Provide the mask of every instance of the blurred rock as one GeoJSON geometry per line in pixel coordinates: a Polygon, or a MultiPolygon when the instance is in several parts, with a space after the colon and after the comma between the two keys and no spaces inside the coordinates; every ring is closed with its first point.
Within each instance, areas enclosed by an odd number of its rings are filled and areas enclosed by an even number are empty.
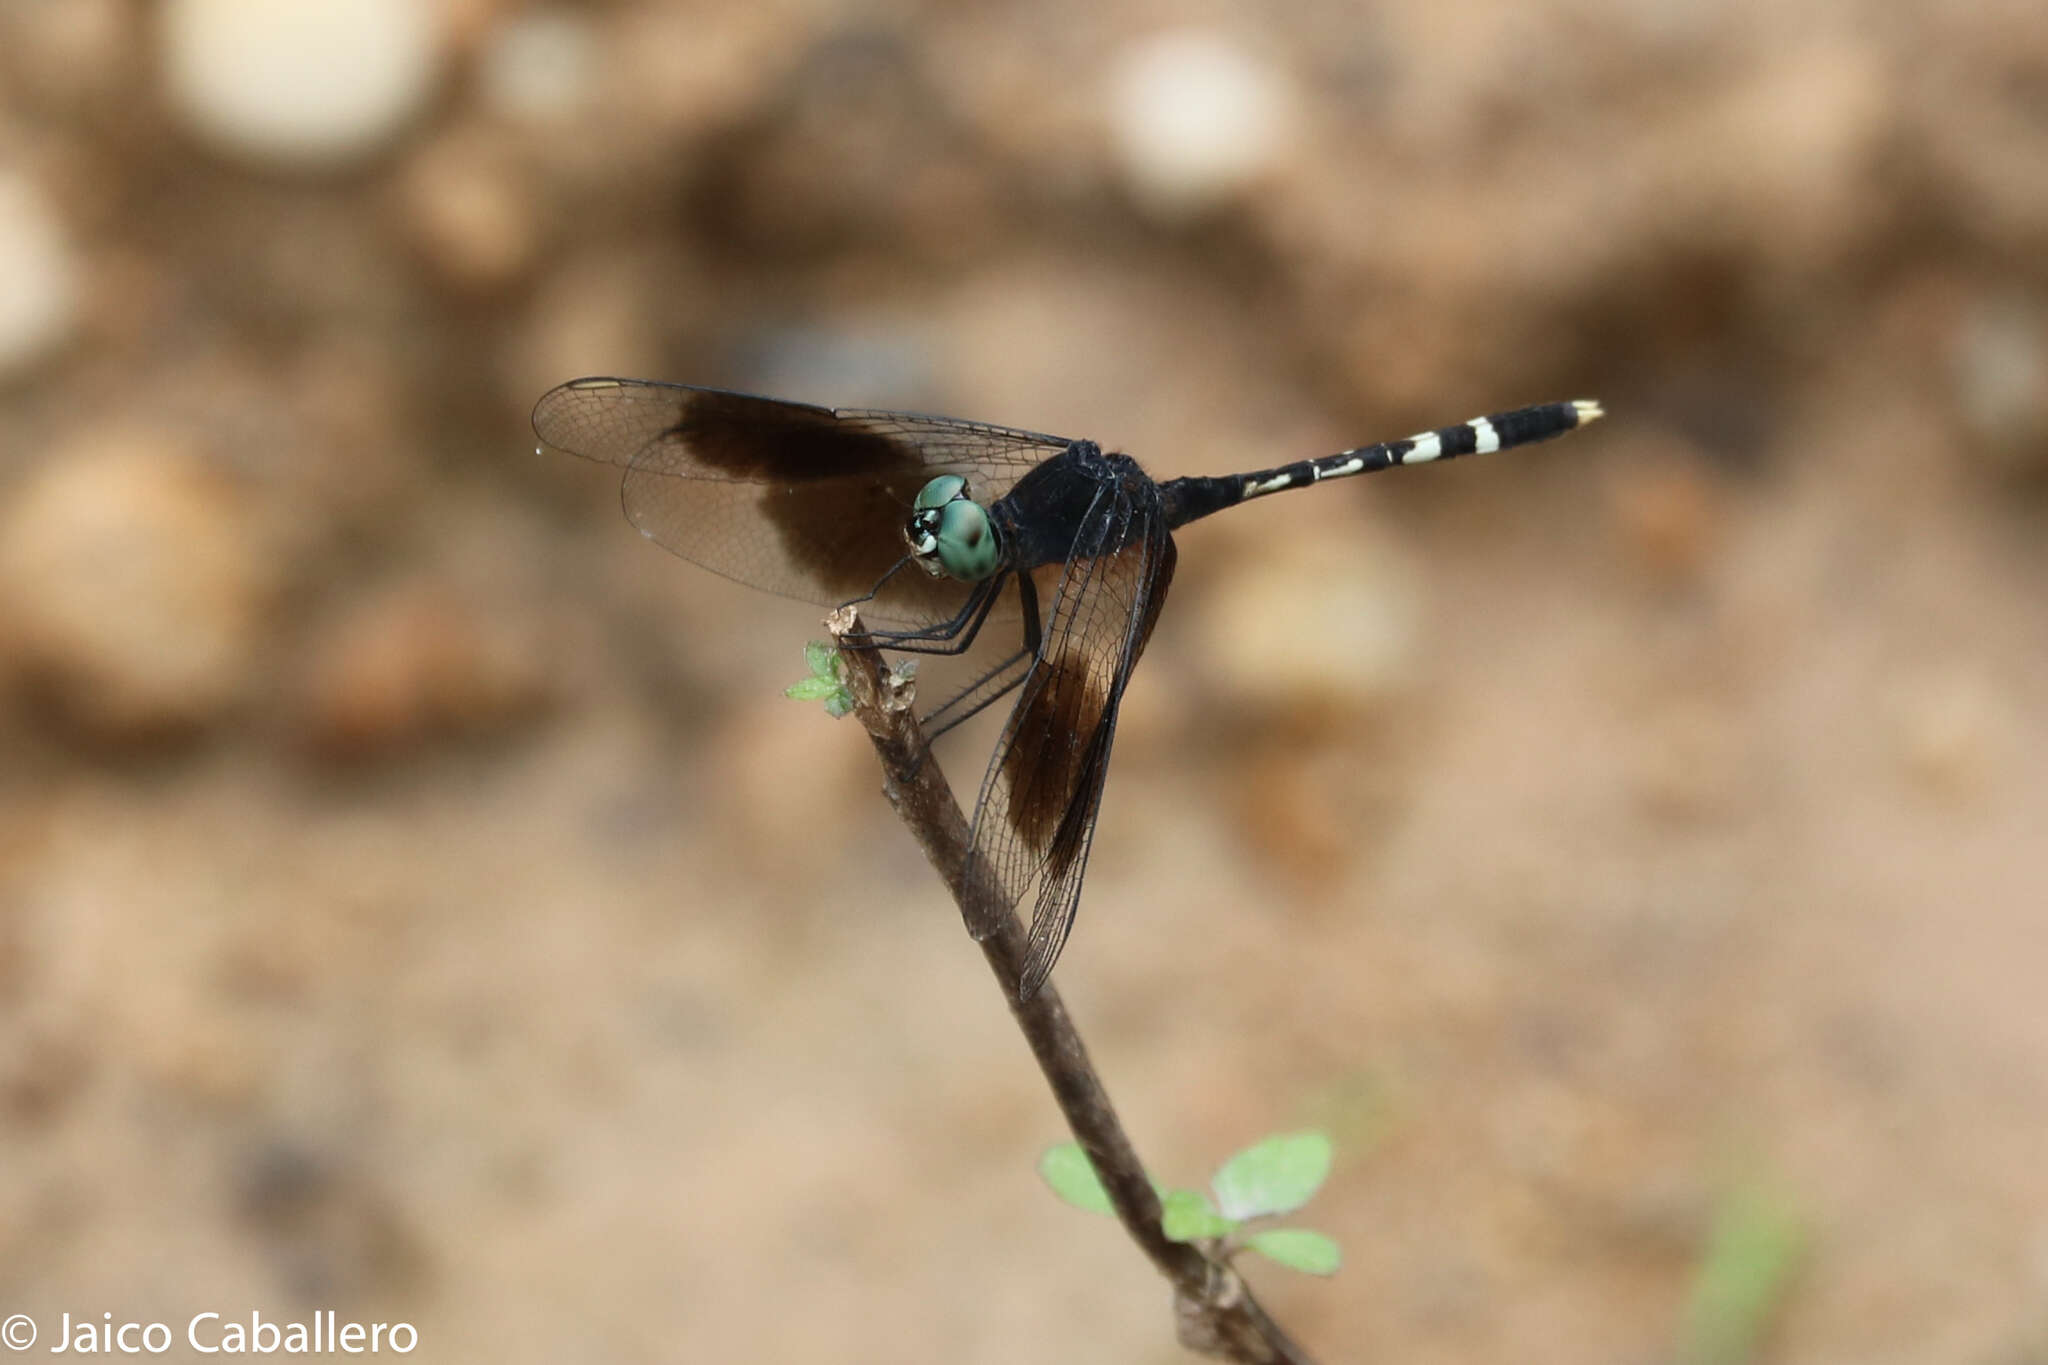
{"type": "Polygon", "coordinates": [[[1192,216],[1227,202],[1254,184],[1289,152],[1297,98],[1287,78],[1223,35],[1192,29],[1158,34],[1126,48],[1117,57],[1110,77],[1106,114],[1121,169],[1140,202],[1164,218],[1192,216]]]}
{"type": "Polygon", "coordinates": [[[1383,539],[1355,533],[1317,533],[1274,536],[1217,580],[1199,614],[1199,658],[1192,672],[1222,694],[1235,713],[1288,729],[1314,725],[1327,712],[1363,713],[1384,705],[1408,687],[1416,673],[1422,610],[1410,564],[1383,539]]]}
{"type": "Polygon", "coordinates": [[[820,402],[858,401],[858,395],[887,395],[888,403],[914,409],[943,402],[943,391],[935,379],[938,357],[948,350],[953,338],[940,336],[938,330],[884,315],[856,316],[839,325],[823,322],[807,326],[766,328],[735,346],[744,386],[768,394],[811,395],[820,402]]]}
{"type": "Polygon", "coordinates": [[[173,102],[197,134],[220,149],[268,164],[292,168],[325,166],[358,158],[387,142],[417,113],[434,87],[442,37],[435,5],[415,0],[170,0],[162,16],[164,74],[173,102]]]}
{"type": "Polygon", "coordinates": [[[437,140],[410,157],[401,182],[401,203],[410,234],[439,273],[457,286],[481,292],[503,287],[528,271],[533,263],[540,240],[533,195],[508,147],[484,136],[455,135],[437,140]]]}
{"type": "Polygon", "coordinates": [[[90,269],[82,277],[81,330],[95,343],[131,348],[144,344],[151,336],[159,334],[180,303],[180,289],[188,282],[170,277],[150,253],[112,246],[95,250],[90,269]]]}
{"type": "Polygon", "coordinates": [[[1955,798],[1981,791],[1993,776],[2000,754],[2008,751],[2015,726],[2010,705],[1987,671],[1958,662],[1903,683],[1892,702],[1897,750],[1910,777],[1930,796],[1955,798]]]}
{"type": "MultiPolygon", "coordinates": [[[[321,541],[334,535],[375,537],[387,531],[393,517],[431,495],[422,486],[428,471],[415,448],[393,434],[410,430],[416,418],[406,403],[407,379],[391,349],[372,346],[359,337],[330,334],[294,354],[276,382],[277,397],[289,405],[288,412],[276,418],[277,436],[248,437],[251,447],[271,452],[288,445],[290,458],[274,460],[265,471],[279,493],[282,533],[303,556],[317,553],[321,541]]],[[[245,423],[262,409],[254,402],[241,407],[245,423]]]]}
{"type": "Polygon", "coordinates": [[[74,330],[79,310],[80,289],[71,249],[54,208],[35,183],[16,173],[0,169],[0,380],[32,364],[60,345],[74,330]]]}
{"type": "Polygon", "coordinates": [[[215,718],[246,690],[256,661],[261,625],[275,585],[247,502],[224,472],[176,440],[154,431],[127,427],[92,431],[53,453],[12,496],[0,523],[0,627],[14,680],[31,682],[71,721],[102,739],[122,740],[187,729],[215,718]]]}
{"type": "Polygon", "coordinates": [[[190,1104],[226,1110],[241,1109],[261,1094],[275,1060],[267,1056],[263,1039],[224,1010],[208,1006],[193,1006],[151,1021],[151,1028],[135,1049],[134,1060],[156,1086],[190,1104]]]}
{"type": "Polygon", "coordinates": [[[1638,721],[1629,740],[1634,795],[1650,814],[1675,821],[1712,819],[1736,811],[1754,785],[1745,738],[1737,718],[1725,704],[1700,696],[1672,696],[1658,699],[1647,716],[1638,721]]]}
{"type": "Polygon", "coordinates": [[[128,8],[118,0],[65,0],[61,2],[14,6],[15,13],[7,15],[8,36],[20,43],[17,69],[26,84],[66,102],[81,106],[93,99],[109,99],[119,96],[118,81],[128,74],[135,29],[128,8]]]}
{"type": "Polygon", "coordinates": [[[733,119],[704,143],[702,169],[686,190],[693,217],[716,235],[752,253],[841,253],[860,246],[956,259],[1002,231],[1001,213],[988,163],[962,135],[958,109],[928,65],[921,45],[906,31],[870,20],[848,23],[806,47],[794,69],[777,69],[744,117],[733,119]]]}
{"type": "Polygon", "coordinates": [[[611,112],[607,123],[630,142],[673,146],[673,137],[693,135],[743,116],[784,76],[800,45],[814,37],[815,26],[827,21],[821,12],[802,20],[768,6],[690,7],[642,4],[618,8],[604,28],[603,97],[611,112]]]}
{"type": "Polygon", "coordinates": [[[1665,584],[1694,581],[1703,569],[1715,545],[1723,516],[1717,491],[1701,461],[1677,445],[1665,452],[1649,451],[1618,466],[1606,488],[1609,516],[1638,569],[1665,584]]]}
{"type": "Polygon", "coordinates": [[[1898,186],[1883,157],[1900,123],[1892,74],[1881,54],[1862,43],[1838,37],[1789,49],[1760,64],[1689,127],[1684,127],[1667,172],[1682,177],[1663,187],[1664,220],[1675,237],[1705,245],[1734,245],[1759,264],[1802,273],[1838,267],[1887,220],[1898,186]]]}
{"type": "Polygon", "coordinates": [[[31,1128],[55,1120],[92,1078],[97,1059],[72,1035],[46,1027],[25,1029],[14,1033],[0,1067],[0,1113],[21,1129],[31,1128]]]}
{"type": "Polygon", "coordinates": [[[1345,742],[1341,735],[1320,746],[1274,744],[1248,759],[1238,778],[1230,783],[1231,827],[1268,864],[1287,876],[1296,894],[1321,894],[1343,877],[1355,859],[1370,854],[1378,838],[1393,828],[1403,788],[1401,769],[1391,756],[1345,742]]]}
{"type": "Polygon", "coordinates": [[[2038,302],[2011,293],[1979,299],[1968,309],[1955,342],[1953,362],[1957,395],[1964,422],[1976,440],[1971,445],[2001,472],[2036,475],[2048,473],[2048,317],[2038,302]]]}
{"type": "Polygon", "coordinates": [[[461,61],[471,60],[493,32],[507,22],[507,11],[523,8],[527,0],[434,0],[446,48],[451,58],[461,61]]]}
{"type": "Polygon", "coordinates": [[[598,79],[598,38],[586,16],[566,10],[543,10],[509,17],[490,28],[479,56],[478,75],[481,98],[493,112],[527,124],[557,124],[571,121],[593,102],[598,79]]]}
{"type": "Polygon", "coordinates": [[[1898,93],[1912,111],[1912,154],[1930,176],[1920,192],[1950,223],[1965,224],[1969,239],[1986,245],[1989,259],[2025,262],[2037,260],[2048,239],[2048,177],[2040,174],[2044,155],[2043,32],[2039,14],[2022,5],[1930,5],[1910,66],[1899,67],[1898,93]]]}
{"type": "Polygon", "coordinates": [[[545,389],[572,377],[597,374],[661,377],[663,351],[656,337],[648,299],[661,298],[667,315],[689,317],[704,305],[689,281],[659,270],[639,256],[614,249],[594,252],[545,272],[518,330],[507,338],[503,363],[503,400],[514,410],[525,411],[545,389]]]}
{"type": "Polygon", "coordinates": [[[240,1214],[272,1257],[273,1266],[292,1293],[314,1300],[383,1295],[416,1285],[431,1270],[430,1258],[411,1221],[372,1172],[348,1156],[320,1144],[279,1137],[246,1153],[232,1171],[240,1214]]]}
{"type": "Polygon", "coordinates": [[[316,645],[298,710],[304,737],[316,753],[350,762],[392,757],[438,739],[471,738],[505,732],[538,713],[557,691],[551,664],[553,655],[538,624],[503,610],[490,610],[447,587],[410,583],[383,592],[349,613],[316,645]]]}

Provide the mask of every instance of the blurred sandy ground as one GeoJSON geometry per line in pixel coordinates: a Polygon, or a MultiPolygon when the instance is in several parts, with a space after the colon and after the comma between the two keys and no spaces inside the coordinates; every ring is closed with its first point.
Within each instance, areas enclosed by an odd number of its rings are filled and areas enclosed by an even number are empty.
{"type": "Polygon", "coordinates": [[[5,0],[0,27],[0,1053],[0,1309],[180,1323],[197,1311],[414,1321],[428,1360],[1172,1361],[1165,1291],[1111,1227],[1056,1205],[1031,1170],[1061,1128],[978,957],[883,801],[860,733],[783,699],[819,613],[726,585],[638,540],[604,471],[533,456],[525,412],[546,385],[584,372],[674,377],[830,403],[916,407],[1103,439],[1168,474],[1264,466],[1532,400],[1597,395],[1613,419],[1557,447],[1278,499],[1185,532],[1174,599],[1133,692],[1080,923],[1059,976],[1144,1152],[1182,1184],[1263,1131],[1320,1121],[1347,1145],[1314,1217],[1351,1255],[1335,1283],[1266,1274],[1262,1292],[1324,1359],[1649,1361],[1669,1355],[1710,1216],[1732,1180],[1766,1181],[1807,1225],[1811,1251],[1765,1354],[1800,1361],[2040,1361],[2048,1301],[2048,854],[2048,24],[2030,3],[1092,6],[444,2],[5,0]]]}

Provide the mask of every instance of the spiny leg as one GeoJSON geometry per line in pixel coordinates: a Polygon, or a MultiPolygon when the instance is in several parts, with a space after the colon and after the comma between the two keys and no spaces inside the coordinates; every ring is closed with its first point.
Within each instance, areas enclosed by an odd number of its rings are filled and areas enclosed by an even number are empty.
{"type": "MultiPolygon", "coordinates": [[[[979,622],[970,623],[982,590],[989,589],[988,603],[992,603],[999,594],[1002,579],[999,574],[996,579],[976,585],[959,612],[947,621],[909,631],[866,631],[845,637],[857,647],[887,648],[916,653],[954,653],[955,649],[920,649],[910,642],[935,640],[951,641],[964,630],[970,631],[961,648],[972,642],[972,631],[979,628],[979,622]]],[[[839,605],[843,607],[859,605],[874,600],[891,579],[915,561],[915,555],[904,555],[866,592],[839,605]]],[[[981,609],[985,617],[987,609],[985,604],[981,609]]]]}
{"type": "Polygon", "coordinates": [[[1020,685],[1028,669],[1021,671],[998,687],[977,698],[967,709],[956,714],[949,714],[1001,676],[1036,657],[1030,650],[1020,650],[959,691],[948,701],[923,718],[927,739],[935,740],[973,717],[1020,685]]]}
{"type": "Polygon", "coordinates": [[[840,605],[856,606],[874,599],[888,582],[913,561],[914,556],[906,554],[892,565],[874,584],[868,591],[840,605]]]}
{"type": "Polygon", "coordinates": [[[925,717],[927,748],[918,760],[919,768],[930,751],[930,744],[1010,693],[1022,684],[1042,652],[1043,626],[1035,582],[1027,570],[1017,574],[1025,643],[1021,649],[971,683],[925,717]],[[948,713],[1020,663],[1028,666],[971,703],[967,710],[955,715],[948,713]]]}
{"type": "Polygon", "coordinates": [[[1001,594],[1006,575],[999,574],[976,585],[958,613],[949,620],[930,627],[905,632],[873,631],[846,637],[854,646],[930,655],[958,655],[970,648],[1001,594]]]}
{"type": "MultiPolygon", "coordinates": [[[[841,603],[841,607],[856,607],[874,600],[891,580],[913,562],[914,556],[907,554],[898,560],[864,593],[841,603]]],[[[916,637],[944,638],[956,632],[973,604],[971,596],[963,611],[950,621],[905,634],[916,637]]],[[[858,644],[866,646],[882,635],[891,633],[870,631],[847,636],[858,644]]]]}

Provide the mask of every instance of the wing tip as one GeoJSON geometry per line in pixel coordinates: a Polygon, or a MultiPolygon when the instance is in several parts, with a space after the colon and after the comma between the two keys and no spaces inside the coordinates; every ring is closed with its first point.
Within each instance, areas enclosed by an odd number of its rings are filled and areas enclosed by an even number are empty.
{"type": "Polygon", "coordinates": [[[1054,963],[1052,958],[1039,960],[1035,948],[1028,958],[1017,985],[1017,1002],[1021,1005],[1028,1005],[1039,995],[1049,979],[1054,963]]]}

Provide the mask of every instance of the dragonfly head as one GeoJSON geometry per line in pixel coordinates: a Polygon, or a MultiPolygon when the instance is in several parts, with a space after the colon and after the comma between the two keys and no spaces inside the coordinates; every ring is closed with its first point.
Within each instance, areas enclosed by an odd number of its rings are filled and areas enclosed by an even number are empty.
{"type": "Polygon", "coordinates": [[[987,510],[970,498],[964,478],[948,474],[930,480],[918,494],[905,527],[905,538],[918,564],[934,577],[949,577],[964,582],[981,582],[995,573],[1000,565],[1000,554],[995,531],[987,510]]]}

